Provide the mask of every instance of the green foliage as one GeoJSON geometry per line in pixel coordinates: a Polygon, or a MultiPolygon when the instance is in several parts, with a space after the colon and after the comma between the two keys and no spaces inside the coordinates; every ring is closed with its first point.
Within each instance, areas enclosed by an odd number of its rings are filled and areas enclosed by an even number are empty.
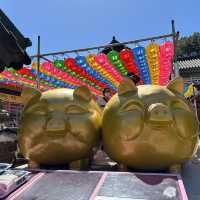
{"type": "Polygon", "coordinates": [[[194,32],[191,36],[187,37],[183,37],[178,41],[177,46],[177,56],[180,57],[184,57],[195,56],[200,55],[200,32],[194,32]]]}

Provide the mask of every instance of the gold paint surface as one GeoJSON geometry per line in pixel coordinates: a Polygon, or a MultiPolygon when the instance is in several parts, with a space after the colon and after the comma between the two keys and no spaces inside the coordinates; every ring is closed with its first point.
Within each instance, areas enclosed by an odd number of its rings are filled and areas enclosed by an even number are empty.
{"type": "Polygon", "coordinates": [[[64,164],[81,159],[87,158],[91,152],[92,148],[96,145],[99,139],[99,134],[101,123],[101,111],[97,104],[92,100],[90,91],[87,88],[81,87],[75,90],[67,89],[57,89],[51,90],[41,93],[37,91],[32,91],[28,90],[24,92],[24,100],[26,105],[23,111],[18,136],[19,149],[26,158],[39,164],[64,164]],[[25,100],[29,99],[28,102],[25,100]]]}
{"type": "Polygon", "coordinates": [[[195,113],[190,103],[186,100],[182,94],[183,92],[183,81],[179,77],[176,81],[171,81],[167,87],[155,85],[145,85],[136,87],[132,82],[126,79],[120,84],[119,93],[113,96],[107,104],[103,113],[103,123],[102,127],[103,133],[103,139],[104,149],[111,158],[117,162],[136,169],[153,170],[165,169],[171,166],[183,163],[192,158],[192,157],[196,150],[198,141],[197,130],[198,132],[198,125],[195,113]]]}

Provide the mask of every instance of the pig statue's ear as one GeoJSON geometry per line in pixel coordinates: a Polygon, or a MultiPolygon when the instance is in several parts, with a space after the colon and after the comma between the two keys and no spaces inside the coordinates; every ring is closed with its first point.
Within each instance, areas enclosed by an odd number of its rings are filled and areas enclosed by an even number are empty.
{"type": "Polygon", "coordinates": [[[40,98],[41,94],[42,93],[38,90],[33,88],[27,88],[23,90],[21,94],[23,104],[27,104],[31,98],[32,99],[33,97],[37,97],[40,98]]]}
{"type": "Polygon", "coordinates": [[[124,77],[120,84],[118,88],[118,95],[123,95],[127,93],[135,93],[137,92],[137,88],[135,84],[130,78],[124,77]]]}
{"type": "Polygon", "coordinates": [[[74,99],[86,101],[87,102],[91,101],[92,97],[92,94],[89,89],[85,86],[79,86],[81,87],[77,87],[74,91],[73,93],[74,99]]]}
{"type": "Polygon", "coordinates": [[[183,79],[184,78],[178,77],[168,83],[167,88],[172,91],[178,93],[183,94],[184,92],[184,83],[183,79]]]}

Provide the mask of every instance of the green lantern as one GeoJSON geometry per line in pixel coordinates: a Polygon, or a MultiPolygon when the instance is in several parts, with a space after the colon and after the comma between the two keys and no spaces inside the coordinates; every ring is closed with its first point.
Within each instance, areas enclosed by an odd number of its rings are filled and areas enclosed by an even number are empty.
{"type": "Polygon", "coordinates": [[[123,63],[119,61],[116,65],[118,68],[123,68],[124,69],[123,63]]]}
{"type": "Polygon", "coordinates": [[[96,84],[92,82],[91,81],[91,85],[94,86],[96,84]]]}
{"type": "Polygon", "coordinates": [[[122,75],[127,76],[128,72],[127,71],[123,71],[122,74],[122,75]]]}
{"type": "Polygon", "coordinates": [[[69,75],[73,76],[73,72],[71,72],[73,71],[69,72],[69,75]]]}
{"type": "Polygon", "coordinates": [[[64,66],[63,69],[66,73],[68,70],[66,66],[64,66]]]}
{"type": "Polygon", "coordinates": [[[112,63],[118,60],[119,60],[119,55],[117,51],[112,50],[112,51],[109,52],[107,56],[108,58],[112,63]]]}
{"type": "Polygon", "coordinates": [[[58,68],[63,68],[64,66],[64,61],[62,60],[56,60],[52,63],[58,68]]]}
{"type": "Polygon", "coordinates": [[[71,73],[73,77],[74,76],[76,75],[76,72],[73,72],[71,73]]]}

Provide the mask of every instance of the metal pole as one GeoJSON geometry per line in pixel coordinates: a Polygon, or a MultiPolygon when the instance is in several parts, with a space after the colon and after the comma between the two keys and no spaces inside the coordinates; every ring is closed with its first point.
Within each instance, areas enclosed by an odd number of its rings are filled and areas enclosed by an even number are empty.
{"type": "Polygon", "coordinates": [[[178,76],[179,76],[179,69],[177,63],[177,51],[176,46],[177,48],[177,43],[179,35],[179,32],[176,33],[175,26],[175,21],[173,20],[171,21],[172,29],[172,33],[173,37],[172,35],[174,47],[174,57],[172,61],[173,67],[173,72],[174,78],[178,76]]]}
{"type": "MultiPolygon", "coordinates": [[[[173,34],[165,34],[167,35],[163,35],[152,37],[146,38],[130,41],[119,43],[105,45],[97,46],[98,47],[85,48],[73,50],[69,50],[57,52],[42,54],[41,53],[40,57],[51,56],[58,55],[62,54],[69,53],[79,52],[92,50],[105,48],[106,47],[112,47],[120,45],[133,44],[135,44],[141,42],[149,41],[159,39],[171,37],[173,37],[173,34]]],[[[37,56],[39,55],[35,55],[31,56],[31,58],[39,57],[37,56]]]]}
{"type": "Polygon", "coordinates": [[[42,56],[41,55],[41,59],[45,59],[43,60],[50,62],[51,63],[53,62],[49,59],[42,56]]]}
{"type": "Polygon", "coordinates": [[[176,37],[175,24],[174,20],[171,21],[172,28],[173,42],[176,48],[176,37]]]}
{"type": "Polygon", "coordinates": [[[37,86],[36,86],[39,91],[40,89],[40,76],[39,78],[40,70],[40,36],[38,36],[38,40],[37,53],[37,73],[36,82],[37,86]]]}

